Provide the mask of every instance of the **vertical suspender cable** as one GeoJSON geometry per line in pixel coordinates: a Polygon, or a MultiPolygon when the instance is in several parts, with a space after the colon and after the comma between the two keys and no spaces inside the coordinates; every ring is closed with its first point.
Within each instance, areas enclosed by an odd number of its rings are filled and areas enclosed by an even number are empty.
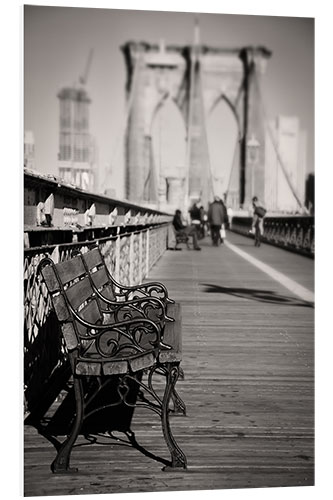
{"type": "Polygon", "coordinates": [[[239,144],[241,140],[240,134],[238,130],[238,134],[236,138],[235,144],[232,161],[231,168],[229,173],[229,177],[227,185],[226,193],[226,197],[228,195],[230,187],[232,176],[234,169],[237,150],[239,148],[239,144]]]}
{"type": "Polygon", "coordinates": [[[277,156],[278,162],[279,163],[285,178],[291,191],[297,202],[300,207],[304,209],[303,203],[301,202],[289,176],[279,151],[279,149],[268,121],[262,97],[260,90],[258,81],[255,75],[255,82],[257,89],[258,94],[265,125],[266,125],[267,129],[275,151],[277,156]]]}

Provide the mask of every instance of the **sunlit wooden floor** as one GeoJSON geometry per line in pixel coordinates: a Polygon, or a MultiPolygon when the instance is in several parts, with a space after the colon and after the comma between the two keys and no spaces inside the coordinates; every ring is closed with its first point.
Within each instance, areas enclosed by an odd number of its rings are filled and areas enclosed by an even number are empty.
{"type": "MultiPolygon", "coordinates": [[[[187,416],[174,416],[171,420],[172,430],[188,461],[188,471],[163,472],[161,462],[130,447],[122,441],[113,440],[107,444],[89,444],[81,438],[73,451],[71,463],[80,469],[76,475],[52,475],[50,465],[55,455],[55,448],[31,427],[25,426],[25,496],[219,489],[314,485],[314,308],[225,246],[214,248],[207,237],[201,244],[202,252],[189,251],[183,244],[183,251],[167,251],[151,272],[148,280],[159,280],[165,283],[172,297],[183,304],[183,367],[186,379],[178,381],[177,388],[187,407],[187,416]]],[[[254,249],[252,240],[229,232],[228,240],[243,250],[260,259],[313,292],[314,272],[313,260],[265,244],[254,249]]],[[[133,429],[140,445],[158,457],[170,458],[162,436],[158,415],[140,408],[134,414],[133,429]]]]}

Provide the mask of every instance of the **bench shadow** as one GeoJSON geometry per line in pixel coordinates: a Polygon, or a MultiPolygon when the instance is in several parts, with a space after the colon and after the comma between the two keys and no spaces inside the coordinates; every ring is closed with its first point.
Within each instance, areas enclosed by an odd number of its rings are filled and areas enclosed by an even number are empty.
{"type": "MultiPolygon", "coordinates": [[[[147,457],[160,463],[167,467],[171,465],[171,461],[156,455],[140,444],[137,440],[134,433],[131,429],[131,423],[134,411],[134,406],[130,406],[123,403],[111,407],[107,407],[107,403],[114,400],[115,396],[114,391],[116,390],[113,386],[108,388],[107,395],[101,390],[94,404],[98,406],[100,401],[105,401],[105,406],[93,416],[84,421],[81,429],[78,435],[85,440],[74,444],[73,449],[79,447],[84,447],[93,444],[103,445],[107,446],[114,445],[122,447],[126,446],[134,448],[147,457]]],[[[41,435],[52,444],[57,452],[61,447],[65,436],[69,434],[72,424],[75,411],[75,398],[73,388],[70,388],[68,391],[58,402],[55,409],[50,409],[47,415],[33,421],[29,421],[29,425],[32,425],[38,432],[41,435]]],[[[136,400],[136,391],[134,397],[136,400]]]]}
{"type": "Polygon", "coordinates": [[[248,288],[231,287],[227,287],[214,284],[200,283],[201,286],[205,287],[203,291],[207,293],[216,293],[234,296],[240,298],[244,298],[255,301],[272,304],[300,307],[308,307],[313,308],[315,304],[292,296],[282,295],[270,290],[264,290],[248,288]]]}
{"type": "Polygon", "coordinates": [[[165,459],[151,452],[141,445],[140,445],[136,439],[134,432],[130,430],[131,431],[123,432],[124,438],[117,436],[112,432],[107,433],[102,435],[97,433],[93,435],[89,434],[83,435],[86,442],[74,445],[75,447],[86,446],[93,444],[97,444],[103,446],[109,446],[112,444],[113,446],[128,447],[133,448],[137,450],[141,453],[149,458],[161,463],[166,466],[171,466],[171,461],[165,459]]]}
{"type": "MultiPolygon", "coordinates": [[[[91,433],[87,432],[81,432],[80,435],[84,438],[85,442],[76,443],[73,448],[85,447],[94,444],[107,446],[114,445],[112,446],[129,447],[134,448],[147,457],[160,463],[166,466],[171,466],[171,461],[165,459],[151,452],[146,448],[140,444],[138,442],[133,431],[132,430],[120,431],[124,438],[119,437],[119,434],[115,435],[114,431],[105,432],[104,428],[100,433],[97,429],[93,429],[91,433]]],[[[36,427],[39,433],[53,445],[57,452],[58,452],[62,445],[62,442],[57,437],[57,436],[49,432],[47,427],[41,426],[36,427]]],[[[67,430],[62,429],[61,435],[66,435],[67,430]]]]}

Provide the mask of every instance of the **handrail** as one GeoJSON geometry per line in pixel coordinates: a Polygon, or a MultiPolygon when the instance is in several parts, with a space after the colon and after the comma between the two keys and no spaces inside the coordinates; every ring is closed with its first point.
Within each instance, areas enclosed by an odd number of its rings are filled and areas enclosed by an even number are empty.
{"type": "MultiPolygon", "coordinates": [[[[313,216],[297,216],[288,215],[284,216],[266,216],[264,219],[264,233],[261,241],[313,258],[315,254],[315,222],[313,216]]],[[[230,220],[230,229],[234,232],[239,233],[246,236],[250,236],[249,231],[252,224],[252,218],[248,216],[233,216],[230,220]]]]}
{"type": "Polygon", "coordinates": [[[25,248],[48,245],[69,243],[97,238],[115,236],[121,232],[131,231],[171,222],[173,215],[157,210],[156,208],[137,205],[125,200],[116,200],[100,194],[85,191],[72,185],[66,183],[61,179],[48,175],[43,175],[37,172],[25,170],[24,175],[24,226],[25,248]]]}

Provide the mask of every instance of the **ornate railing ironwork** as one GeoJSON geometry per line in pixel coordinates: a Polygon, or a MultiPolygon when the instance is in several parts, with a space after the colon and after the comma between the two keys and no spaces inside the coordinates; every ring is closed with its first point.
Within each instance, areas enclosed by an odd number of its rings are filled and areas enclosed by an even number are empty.
{"type": "MultiPolygon", "coordinates": [[[[314,257],[315,251],[315,234],[314,217],[308,216],[268,216],[264,218],[264,233],[262,237],[263,241],[268,243],[312,257],[314,257]]],[[[249,236],[249,230],[251,227],[252,217],[232,216],[230,223],[230,229],[235,232],[239,233],[243,235],[249,236]]]]}
{"type": "Polygon", "coordinates": [[[26,249],[24,253],[24,358],[25,407],[27,418],[35,413],[42,414],[52,399],[52,394],[59,391],[69,375],[67,356],[59,334],[57,322],[53,316],[49,297],[46,291],[45,285],[41,284],[37,272],[38,264],[43,257],[48,256],[55,262],[63,261],[71,257],[74,251],[86,252],[91,246],[98,244],[104,257],[108,269],[118,282],[124,285],[130,285],[139,283],[147,276],[149,271],[167,248],[168,228],[168,223],[161,224],[108,237],[82,242],[63,244],[26,249]],[[45,409],[41,403],[41,397],[44,397],[45,409]],[[48,393],[50,398],[48,402],[48,393]]]}

